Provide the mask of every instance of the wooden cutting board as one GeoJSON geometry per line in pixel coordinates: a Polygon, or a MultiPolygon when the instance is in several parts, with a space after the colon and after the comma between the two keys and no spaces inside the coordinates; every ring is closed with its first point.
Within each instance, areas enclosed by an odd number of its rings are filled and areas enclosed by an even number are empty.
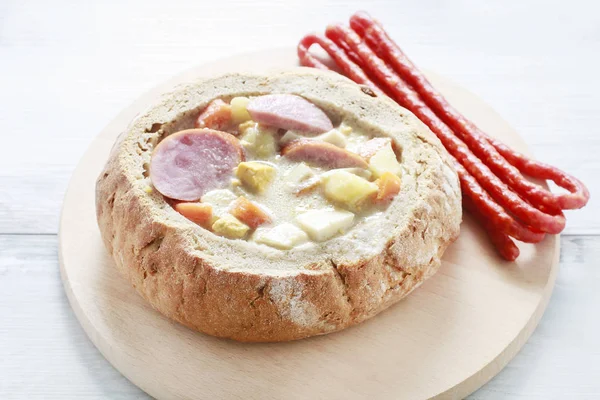
{"type": "MultiPolygon", "coordinates": [[[[161,93],[182,82],[231,71],[262,71],[296,65],[295,50],[288,48],[235,56],[193,68],[145,94],[108,125],[92,144],[75,171],[66,195],[60,225],[59,253],[63,283],[70,302],[81,324],[93,342],[107,359],[132,382],[157,399],[216,399],[233,398],[256,399],[348,399],[357,398],[394,399],[461,398],[476,390],[501,370],[525,343],[541,318],[553,288],[558,267],[559,236],[549,236],[538,245],[520,245],[521,255],[516,263],[504,263],[496,254],[480,228],[466,215],[462,225],[460,237],[447,251],[440,271],[407,298],[371,320],[341,332],[288,343],[242,344],[197,333],[168,320],[152,309],[118,273],[102,244],[95,217],[95,181],[118,134],[161,93]]],[[[486,131],[526,154],[527,147],[518,134],[489,107],[471,93],[435,74],[427,74],[453,104],[486,131]]]]}

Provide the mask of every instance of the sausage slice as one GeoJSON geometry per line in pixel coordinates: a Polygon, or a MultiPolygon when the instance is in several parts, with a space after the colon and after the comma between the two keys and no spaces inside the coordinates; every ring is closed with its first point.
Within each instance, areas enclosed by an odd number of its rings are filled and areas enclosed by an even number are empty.
{"type": "Polygon", "coordinates": [[[332,169],[339,168],[345,168],[354,167],[367,168],[368,164],[362,157],[357,154],[336,146],[330,143],[304,139],[300,139],[292,142],[283,148],[282,154],[291,160],[300,161],[304,161],[332,169]]]}
{"type": "Polygon", "coordinates": [[[272,94],[257,97],[250,100],[247,109],[254,121],[279,128],[301,132],[309,134],[318,134],[326,132],[334,128],[328,116],[319,108],[314,104],[299,96],[288,94],[272,94]]]}
{"type": "Polygon", "coordinates": [[[244,158],[243,150],[237,139],[230,134],[209,129],[189,129],[172,134],[161,141],[155,149],[152,156],[150,167],[150,178],[155,188],[166,197],[183,201],[194,201],[200,199],[202,195],[211,190],[224,187],[229,183],[233,170],[244,158]]]}

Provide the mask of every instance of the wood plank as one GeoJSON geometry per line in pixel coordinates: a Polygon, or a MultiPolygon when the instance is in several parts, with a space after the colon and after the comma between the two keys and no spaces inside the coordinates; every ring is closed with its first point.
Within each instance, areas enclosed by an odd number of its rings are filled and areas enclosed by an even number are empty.
{"type": "MultiPolygon", "coordinates": [[[[105,250],[96,228],[93,187],[88,185],[100,171],[114,138],[126,128],[129,120],[161,93],[156,91],[132,106],[102,133],[75,172],[64,201],[60,237],[61,274],[69,300],[80,322],[97,347],[118,370],[151,395],[160,398],[193,398],[202,393],[218,398],[261,398],[264,391],[272,390],[272,381],[281,381],[278,394],[301,399],[318,394],[323,397],[361,398],[365,393],[377,398],[397,392],[410,399],[427,398],[434,395],[465,397],[496,375],[520,349],[537,325],[549,300],[558,268],[559,237],[548,238],[538,245],[522,246],[518,263],[507,268],[488,244],[482,245],[481,231],[469,217],[462,223],[460,237],[444,255],[445,268],[408,299],[387,311],[373,321],[342,332],[288,345],[270,344],[259,349],[222,342],[174,325],[142,301],[114,271],[113,263],[104,256],[105,250]],[[203,371],[212,370],[211,375],[188,375],[188,371],[203,371]],[[236,376],[236,385],[227,386],[231,376],[236,376]],[[239,372],[253,370],[252,376],[239,372]],[[371,374],[365,375],[363,369],[371,370],[371,374]],[[345,349],[360,349],[349,353],[345,349]]],[[[429,78],[456,104],[492,133],[525,152],[523,142],[507,124],[473,95],[432,74],[429,78]]],[[[294,62],[296,56],[292,48],[237,56],[195,68],[196,75],[235,70],[238,64],[250,71],[264,71],[265,65],[283,67],[294,62]]],[[[178,76],[168,86],[172,86],[182,78],[178,76]]]]}
{"type": "Polygon", "coordinates": [[[472,395],[472,399],[500,400],[509,398],[536,399],[562,398],[577,399],[591,399],[600,397],[600,382],[590,377],[600,376],[600,349],[598,345],[600,326],[595,305],[600,304],[600,292],[597,287],[600,280],[600,270],[597,266],[597,261],[600,257],[600,236],[562,236],[560,266],[555,288],[546,312],[536,330],[522,350],[504,370],[485,386],[472,395]]]}
{"type": "MultiPolygon", "coordinates": [[[[3,322],[0,326],[0,354],[4,355],[0,368],[0,398],[61,399],[73,397],[91,399],[144,399],[149,398],[113,369],[88,340],[71,310],[61,285],[56,250],[56,236],[0,235],[0,312],[3,322]]],[[[600,397],[600,382],[590,377],[600,376],[600,351],[597,344],[600,327],[596,311],[591,305],[600,304],[600,293],[597,289],[600,273],[596,265],[600,255],[600,236],[567,236],[562,238],[561,266],[553,296],[539,326],[523,349],[496,378],[470,397],[475,400],[517,398],[532,399],[565,398],[588,399],[600,397]]]]}
{"type": "MultiPolygon", "coordinates": [[[[305,32],[322,29],[327,23],[340,20],[366,4],[358,0],[310,0],[281,2],[270,0],[220,2],[228,11],[209,2],[168,2],[149,0],[91,2],[3,0],[0,4],[0,121],[3,133],[0,148],[0,233],[55,233],[62,196],[72,170],[94,136],[121,110],[144,91],[185,68],[238,52],[294,44],[305,32]]],[[[481,96],[520,132],[540,159],[556,164],[585,180],[596,198],[600,192],[599,140],[596,130],[599,125],[600,83],[596,76],[600,65],[600,3],[589,0],[554,0],[431,2],[396,2],[383,0],[369,3],[368,10],[382,20],[416,63],[449,77],[481,96]]],[[[55,237],[0,236],[0,355],[0,398],[61,399],[73,397],[91,399],[123,399],[148,398],[104,361],[85,336],[67,304],[59,280],[55,237]]],[[[565,398],[590,399],[600,397],[599,374],[598,321],[590,305],[599,304],[597,263],[600,243],[596,236],[563,237],[563,254],[557,287],[546,314],[530,341],[504,371],[471,398],[478,399],[532,399],[565,398]]],[[[600,218],[595,197],[586,209],[569,214],[568,233],[600,234],[600,218]]]]}
{"type": "Polygon", "coordinates": [[[130,383],[106,361],[89,340],[72,312],[60,281],[57,256],[57,237],[53,235],[41,236],[18,235],[8,236],[0,236],[0,314],[3,322],[0,326],[0,353],[2,357],[0,368],[0,398],[58,399],[71,398],[147,398],[139,389],[130,383]]]}

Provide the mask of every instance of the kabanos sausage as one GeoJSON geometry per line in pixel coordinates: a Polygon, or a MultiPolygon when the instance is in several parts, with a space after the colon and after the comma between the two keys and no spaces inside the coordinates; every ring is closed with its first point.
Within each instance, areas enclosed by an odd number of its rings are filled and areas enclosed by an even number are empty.
{"type": "Polygon", "coordinates": [[[484,228],[490,240],[500,255],[505,259],[509,261],[514,261],[519,256],[520,251],[512,239],[506,234],[496,229],[494,225],[480,213],[478,209],[471,201],[468,197],[463,197],[463,207],[473,215],[484,228]]]}
{"type": "Polygon", "coordinates": [[[445,99],[430,83],[387,34],[381,25],[364,12],[358,12],[350,20],[351,28],[359,34],[377,55],[385,60],[419,95],[428,106],[455,132],[492,171],[520,195],[541,210],[547,210],[556,215],[560,209],[573,209],[583,207],[589,199],[589,192],[582,182],[554,167],[531,160],[513,151],[495,139],[489,137],[448,103],[445,99]],[[520,172],[535,178],[552,180],[558,185],[569,191],[570,193],[555,194],[525,179],[520,172]]]}
{"type": "MultiPolygon", "coordinates": [[[[534,243],[541,241],[544,237],[544,233],[533,232],[515,220],[502,209],[499,205],[495,203],[470,174],[454,159],[463,190],[463,194],[477,201],[478,207],[482,207],[484,216],[489,219],[489,225],[495,229],[500,229],[500,231],[513,236],[519,240],[534,243]]],[[[330,69],[323,64],[315,61],[314,57],[309,54],[306,46],[309,46],[316,36],[314,35],[309,35],[302,40],[298,47],[298,53],[302,64],[306,66],[310,66],[323,69],[330,69]]],[[[339,57],[335,59],[338,64],[352,80],[358,83],[364,83],[365,76],[359,68],[363,76],[353,76],[345,70],[351,67],[358,67],[347,58],[339,57]]],[[[373,82],[369,81],[372,86],[373,82]]]]}
{"type": "Polygon", "coordinates": [[[454,165],[458,174],[463,195],[463,199],[468,198],[471,203],[477,208],[478,212],[482,217],[480,220],[486,220],[486,229],[490,229],[507,235],[513,237],[518,240],[528,243],[537,243],[543,240],[545,236],[545,233],[535,232],[522,224],[513,218],[499,205],[495,202],[485,190],[481,187],[477,181],[459,162],[454,159],[454,165]]]}
{"type": "Polygon", "coordinates": [[[233,169],[244,159],[243,150],[237,139],[230,134],[223,132],[207,129],[189,129],[172,134],[161,141],[155,149],[152,155],[150,167],[150,178],[154,186],[161,194],[172,199],[187,201],[196,201],[206,192],[226,186],[231,178],[233,169]]]}
{"type": "Polygon", "coordinates": [[[253,98],[248,104],[247,109],[253,120],[260,123],[280,128],[311,134],[317,134],[326,132],[333,129],[332,122],[324,112],[312,103],[305,99],[299,96],[287,94],[271,94],[253,98]]]}
{"type": "MultiPolygon", "coordinates": [[[[511,235],[520,240],[531,243],[536,243],[544,239],[544,234],[531,231],[507,214],[499,205],[495,203],[471,175],[465,170],[463,166],[454,159],[457,170],[463,189],[463,195],[471,198],[476,201],[477,207],[481,207],[483,212],[483,217],[488,219],[486,226],[501,232],[498,236],[502,234],[511,235]]],[[[320,43],[321,37],[314,35],[309,35],[302,40],[298,47],[298,54],[302,65],[328,70],[329,68],[318,61],[312,55],[308,53],[308,47],[313,43],[320,43]]],[[[346,57],[334,57],[332,56],[348,77],[358,83],[365,83],[365,79],[368,80],[360,68],[346,57]],[[356,67],[360,73],[352,75],[347,70],[351,71],[356,67]]],[[[372,81],[368,81],[369,85],[374,85],[372,81]]],[[[377,89],[377,93],[381,93],[380,89],[377,89]]],[[[514,255],[514,251],[510,252],[514,255]]]]}
{"type": "Polygon", "coordinates": [[[493,197],[498,203],[512,213],[522,222],[540,231],[554,234],[559,233],[563,230],[566,222],[564,215],[560,212],[553,214],[547,214],[537,209],[509,189],[484,163],[480,161],[460,139],[456,137],[450,129],[420,98],[417,93],[413,90],[367,46],[355,32],[340,25],[333,25],[327,27],[326,36],[343,38],[354,52],[360,56],[364,63],[363,67],[372,73],[386,85],[398,103],[412,112],[436,134],[448,151],[452,155],[462,164],[493,197]]]}
{"type": "Polygon", "coordinates": [[[551,180],[561,187],[567,190],[570,193],[556,194],[551,194],[556,198],[557,204],[561,209],[577,209],[586,205],[590,197],[589,191],[583,182],[576,178],[553,166],[531,159],[524,155],[510,148],[503,143],[496,139],[486,135],[486,138],[506,160],[524,174],[538,179],[551,180]]]}
{"type": "Polygon", "coordinates": [[[332,70],[324,64],[309,52],[310,46],[317,44],[322,47],[335,62],[338,67],[343,71],[344,75],[353,80],[354,82],[368,86],[375,94],[381,94],[382,92],[374,82],[369,79],[358,64],[359,58],[353,53],[352,60],[339,45],[327,38],[320,35],[310,34],[302,39],[298,45],[297,51],[301,65],[326,70],[332,70]]]}

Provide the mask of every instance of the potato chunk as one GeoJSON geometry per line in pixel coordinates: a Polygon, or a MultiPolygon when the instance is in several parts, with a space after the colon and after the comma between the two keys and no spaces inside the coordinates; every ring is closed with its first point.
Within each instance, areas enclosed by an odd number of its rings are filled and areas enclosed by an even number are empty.
{"type": "Polygon", "coordinates": [[[231,115],[233,123],[238,124],[247,121],[251,119],[251,117],[247,110],[247,106],[250,100],[246,97],[235,97],[230,101],[231,111],[231,115]]]}
{"type": "Polygon", "coordinates": [[[240,132],[242,135],[240,139],[243,147],[248,151],[260,158],[265,158],[273,156],[277,153],[277,145],[275,137],[277,130],[273,128],[262,126],[252,121],[247,121],[239,125],[240,132]]]}
{"type": "Polygon", "coordinates": [[[201,199],[201,203],[209,205],[212,207],[213,215],[215,217],[219,217],[227,212],[231,203],[235,201],[237,197],[233,192],[227,189],[215,189],[204,194],[201,199]]]}
{"type": "Polygon", "coordinates": [[[352,128],[348,125],[346,123],[342,122],[338,128],[339,131],[345,135],[350,135],[348,134],[352,133],[352,128]]]}
{"type": "Polygon", "coordinates": [[[335,170],[323,175],[323,182],[325,195],[329,200],[340,204],[349,209],[356,210],[360,208],[362,204],[368,197],[377,192],[378,188],[377,185],[347,171],[340,170],[335,172],[335,170]]]}
{"type": "Polygon", "coordinates": [[[295,218],[300,227],[309,235],[312,240],[319,241],[324,241],[334,236],[339,233],[342,233],[352,225],[354,217],[352,212],[341,210],[336,210],[325,209],[321,210],[315,210],[306,212],[295,218]]]}
{"type": "Polygon", "coordinates": [[[398,176],[401,172],[401,166],[397,159],[396,155],[394,151],[390,142],[377,151],[369,160],[369,168],[373,174],[376,178],[380,177],[385,172],[390,172],[398,176]]]}
{"type": "Polygon", "coordinates": [[[240,180],[244,186],[255,192],[259,193],[264,191],[272,181],[276,175],[276,171],[274,167],[265,163],[253,161],[248,162],[243,162],[239,164],[236,171],[236,175],[240,180]]]}
{"type": "Polygon", "coordinates": [[[338,129],[334,129],[315,137],[314,139],[330,143],[341,148],[345,148],[347,144],[347,139],[345,135],[341,133],[338,129]]]}
{"type": "Polygon", "coordinates": [[[278,249],[285,250],[292,248],[309,240],[307,234],[296,226],[290,223],[283,223],[270,229],[266,229],[262,228],[256,232],[254,240],[258,243],[261,243],[278,249]]]}
{"type": "Polygon", "coordinates": [[[308,179],[314,176],[314,170],[304,163],[299,163],[292,168],[285,174],[285,178],[287,186],[291,188],[295,188],[303,182],[308,179]]]}

